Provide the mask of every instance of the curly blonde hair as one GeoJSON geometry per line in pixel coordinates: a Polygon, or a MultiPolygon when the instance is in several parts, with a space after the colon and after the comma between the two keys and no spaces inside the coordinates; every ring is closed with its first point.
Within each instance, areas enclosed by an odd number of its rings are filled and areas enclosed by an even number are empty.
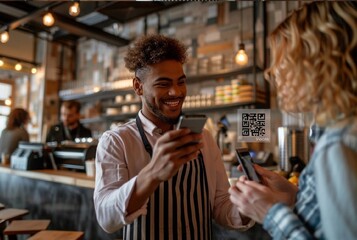
{"type": "Polygon", "coordinates": [[[325,125],[341,116],[348,116],[356,113],[357,99],[357,4],[353,2],[323,2],[313,2],[303,5],[300,9],[295,11],[270,34],[270,42],[272,59],[270,68],[265,71],[266,78],[276,84],[279,102],[282,110],[289,112],[313,112],[320,125],[325,125]]]}

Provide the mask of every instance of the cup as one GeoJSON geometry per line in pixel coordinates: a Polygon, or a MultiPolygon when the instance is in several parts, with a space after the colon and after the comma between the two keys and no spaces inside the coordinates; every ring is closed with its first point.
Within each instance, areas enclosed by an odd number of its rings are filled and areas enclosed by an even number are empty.
{"type": "Polygon", "coordinates": [[[10,155],[8,154],[3,153],[2,152],[1,157],[2,164],[6,165],[10,164],[10,155]]]}
{"type": "Polygon", "coordinates": [[[95,161],[93,160],[87,160],[86,159],[85,164],[86,175],[90,177],[94,177],[95,175],[95,161]]]}

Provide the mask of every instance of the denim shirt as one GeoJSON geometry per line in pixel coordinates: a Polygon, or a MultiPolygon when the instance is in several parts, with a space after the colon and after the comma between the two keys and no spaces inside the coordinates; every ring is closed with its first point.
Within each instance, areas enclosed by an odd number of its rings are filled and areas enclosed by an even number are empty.
{"type": "Polygon", "coordinates": [[[294,210],[280,203],[274,205],[269,211],[263,222],[263,226],[271,235],[275,239],[348,239],[357,239],[357,145],[357,122],[354,118],[353,121],[348,121],[333,128],[327,128],[318,141],[313,154],[309,163],[303,171],[299,180],[299,189],[294,210]]]}

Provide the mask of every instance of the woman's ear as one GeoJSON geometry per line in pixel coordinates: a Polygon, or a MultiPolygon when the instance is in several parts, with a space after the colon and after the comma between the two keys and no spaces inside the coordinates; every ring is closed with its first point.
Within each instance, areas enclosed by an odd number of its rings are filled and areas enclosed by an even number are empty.
{"type": "Polygon", "coordinates": [[[142,83],[140,79],[136,77],[134,77],[133,82],[133,86],[135,93],[139,96],[143,95],[142,83]]]}

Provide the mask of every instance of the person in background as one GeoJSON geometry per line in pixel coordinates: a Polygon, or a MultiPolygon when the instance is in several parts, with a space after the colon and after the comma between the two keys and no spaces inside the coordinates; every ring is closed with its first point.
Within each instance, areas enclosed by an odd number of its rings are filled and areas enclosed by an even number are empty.
{"type": "Polygon", "coordinates": [[[76,138],[91,138],[92,136],[91,130],[83,126],[80,122],[80,110],[81,106],[79,102],[71,100],[72,101],[66,101],[62,103],[60,111],[60,115],[61,123],[58,124],[51,127],[48,133],[46,138],[46,142],[55,142],[60,143],[64,141],[75,141],[76,138]]]}
{"type": "Polygon", "coordinates": [[[6,126],[4,130],[2,131],[0,139],[0,152],[2,157],[6,155],[6,156],[10,157],[17,147],[20,141],[29,141],[29,135],[26,129],[26,125],[30,122],[30,116],[28,112],[21,108],[14,108],[10,113],[8,117],[6,126]]]}
{"type": "Polygon", "coordinates": [[[221,157],[221,153],[215,141],[207,130],[203,130],[202,134],[191,133],[189,129],[174,130],[174,126],[178,120],[186,94],[186,76],[183,70],[183,65],[186,61],[187,56],[186,47],[178,40],[160,35],[149,35],[141,38],[128,50],[125,60],[127,69],[135,72],[133,83],[134,92],[142,99],[142,107],[135,120],[130,121],[116,129],[105,132],[100,139],[97,147],[96,162],[96,179],[94,195],[94,204],[98,222],[103,229],[108,232],[114,232],[124,227],[123,234],[123,239],[212,239],[211,219],[215,219],[217,223],[233,228],[248,229],[254,222],[242,217],[230,201],[228,192],[229,183],[221,157]]]}
{"type": "Polygon", "coordinates": [[[324,131],[317,141],[310,161],[300,176],[298,188],[279,175],[258,166],[254,166],[262,178],[264,184],[259,184],[241,177],[234,187],[230,187],[231,200],[242,213],[261,223],[274,239],[356,239],[357,233],[357,117],[357,3],[350,1],[319,1],[306,4],[300,9],[295,11],[273,31],[270,37],[270,43],[272,55],[271,67],[266,71],[266,77],[275,82],[282,110],[292,112],[312,112],[318,125],[324,127],[324,131]]]}

